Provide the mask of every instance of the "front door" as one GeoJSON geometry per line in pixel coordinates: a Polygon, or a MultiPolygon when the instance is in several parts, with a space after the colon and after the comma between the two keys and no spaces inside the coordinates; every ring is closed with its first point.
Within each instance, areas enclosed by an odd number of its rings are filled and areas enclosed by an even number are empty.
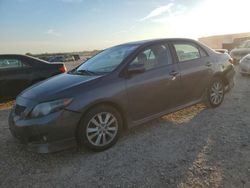
{"type": "Polygon", "coordinates": [[[146,70],[143,73],[131,75],[126,79],[126,84],[130,114],[134,121],[142,120],[147,117],[160,113],[179,105],[181,101],[180,98],[182,92],[179,71],[176,63],[173,63],[168,46],[169,45],[163,44],[156,44],[148,47],[139,52],[136,58],[130,63],[129,67],[142,64],[146,70]]]}

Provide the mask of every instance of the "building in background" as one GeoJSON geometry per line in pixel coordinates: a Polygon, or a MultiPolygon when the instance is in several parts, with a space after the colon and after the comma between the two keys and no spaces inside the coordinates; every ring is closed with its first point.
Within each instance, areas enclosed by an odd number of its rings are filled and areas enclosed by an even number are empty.
{"type": "Polygon", "coordinates": [[[198,40],[201,42],[214,49],[226,49],[230,51],[231,50],[237,46],[241,43],[246,40],[250,40],[250,32],[248,33],[232,34],[222,35],[212,36],[199,38],[198,40]]]}

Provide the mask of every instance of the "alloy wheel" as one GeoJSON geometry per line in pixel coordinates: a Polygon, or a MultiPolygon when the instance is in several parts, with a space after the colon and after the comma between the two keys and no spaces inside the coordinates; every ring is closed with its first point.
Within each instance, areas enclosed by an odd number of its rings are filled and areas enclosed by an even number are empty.
{"type": "Polygon", "coordinates": [[[223,84],[219,81],[217,81],[213,83],[210,91],[210,101],[215,105],[217,105],[221,103],[223,99],[224,95],[224,91],[223,84]]]}
{"type": "Polygon", "coordinates": [[[103,146],[107,145],[113,141],[117,134],[118,130],[118,122],[115,116],[112,114],[108,112],[102,112],[97,114],[91,119],[90,120],[87,125],[86,134],[88,141],[92,144],[96,146],[103,146]]]}

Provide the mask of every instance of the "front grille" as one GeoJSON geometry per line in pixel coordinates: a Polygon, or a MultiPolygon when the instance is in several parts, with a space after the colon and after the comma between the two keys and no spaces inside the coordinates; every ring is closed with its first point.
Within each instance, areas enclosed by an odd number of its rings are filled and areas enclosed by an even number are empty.
{"type": "Polygon", "coordinates": [[[15,114],[19,116],[25,111],[26,108],[27,107],[16,104],[15,109],[15,114]]]}

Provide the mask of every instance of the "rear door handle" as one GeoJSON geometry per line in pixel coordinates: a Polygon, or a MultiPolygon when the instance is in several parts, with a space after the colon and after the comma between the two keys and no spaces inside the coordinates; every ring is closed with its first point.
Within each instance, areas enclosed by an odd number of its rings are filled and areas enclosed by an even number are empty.
{"type": "Polygon", "coordinates": [[[174,77],[178,75],[180,73],[178,72],[174,70],[172,71],[168,74],[174,77]]]}
{"type": "Polygon", "coordinates": [[[207,62],[206,65],[207,67],[211,67],[212,65],[212,63],[211,62],[207,62]]]}

